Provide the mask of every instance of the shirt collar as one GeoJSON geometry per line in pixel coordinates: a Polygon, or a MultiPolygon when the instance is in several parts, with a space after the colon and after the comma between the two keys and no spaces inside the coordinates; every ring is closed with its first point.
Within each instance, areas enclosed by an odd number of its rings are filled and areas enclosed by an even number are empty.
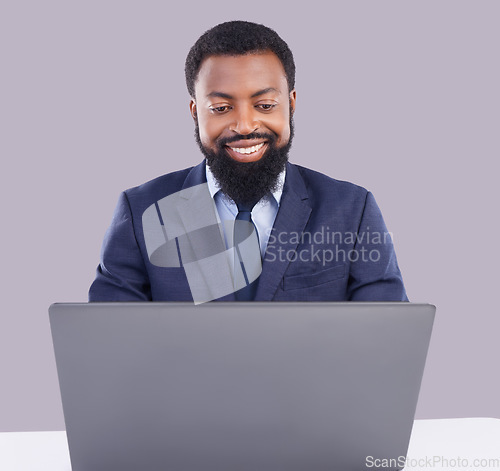
{"type": "MultiPolygon", "coordinates": [[[[211,170],[208,164],[206,164],[206,175],[208,187],[210,194],[212,198],[220,191],[220,187],[211,170]]],[[[278,177],[278,184],[276,190],[273,191],[272,194],[278,205],[279,206],[283,190],[284,183],[286,175],[286,166],[278,177]]]]}

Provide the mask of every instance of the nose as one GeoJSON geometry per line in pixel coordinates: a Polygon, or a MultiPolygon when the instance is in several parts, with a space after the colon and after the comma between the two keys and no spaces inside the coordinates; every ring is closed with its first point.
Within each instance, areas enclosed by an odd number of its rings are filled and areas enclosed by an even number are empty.
{"type": "Polygon", "coordinates": [[[239,109],[233,114],[234,120],[230,126],[230,130],[238,134],[245,135],[250,134],[260,128],[260,124],[256,115],[256,110],[252,107],[243,107],[239,109]]]}

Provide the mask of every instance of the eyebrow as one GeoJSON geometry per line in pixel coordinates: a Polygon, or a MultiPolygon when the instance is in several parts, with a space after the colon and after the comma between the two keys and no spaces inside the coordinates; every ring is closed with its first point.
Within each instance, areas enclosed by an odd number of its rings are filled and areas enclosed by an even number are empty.
{"type": "MultiPolygon", "coordinates": [[[[280,91],[272,87],[269,87],[262,90],[258,91],[251,95],[251,98],[257,97],[265,94],[271,92],[275,92],[279,94],[280,94],[280,91]]],[[[207,95],[207,98],[216,97],[229,99],[233,99],[234,97],[228,94],[223,92],[213,91],[207,95]]]]}
{"type": "Polygon", "coordinates": [[[267,93],[271,92],[275,92],[279,94],[280,94],[280,91],[272,87],[271,87],[264,89],[257,92],[250,96],[253,98],[254,97],[260,96],[267,93]]]}

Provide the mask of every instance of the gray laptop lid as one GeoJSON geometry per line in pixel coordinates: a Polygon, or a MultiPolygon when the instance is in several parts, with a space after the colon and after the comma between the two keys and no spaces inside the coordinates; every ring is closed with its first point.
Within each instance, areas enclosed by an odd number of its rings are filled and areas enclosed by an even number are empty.
{"type": "MultiPolygon", "coordinates": [[[[279,471],[360,470],[366,468],[367,457],[396,460],[406,454],[435,312],[435,306],[404,303],[210,303],[201,305],[170,303],[123,303],[55,304],[50,307],[50,319],[73,471],[153,471],[279,471]]],[[[386,469],[400,469],[396,464],[386,469]]]]}

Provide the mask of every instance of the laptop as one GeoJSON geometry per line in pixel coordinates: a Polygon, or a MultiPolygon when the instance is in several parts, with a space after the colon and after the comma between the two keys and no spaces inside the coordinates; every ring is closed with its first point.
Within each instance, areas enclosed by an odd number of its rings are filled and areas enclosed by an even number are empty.
{"type": "Polygon", "coordinates": [[[54,304],[49,309],[50,321],[73,471],[343,471],[379,468],[396,470],[403,467],[409,441],[435,313],[433,305],[402,303],[251,303],[120,303],[54,304]]]}

